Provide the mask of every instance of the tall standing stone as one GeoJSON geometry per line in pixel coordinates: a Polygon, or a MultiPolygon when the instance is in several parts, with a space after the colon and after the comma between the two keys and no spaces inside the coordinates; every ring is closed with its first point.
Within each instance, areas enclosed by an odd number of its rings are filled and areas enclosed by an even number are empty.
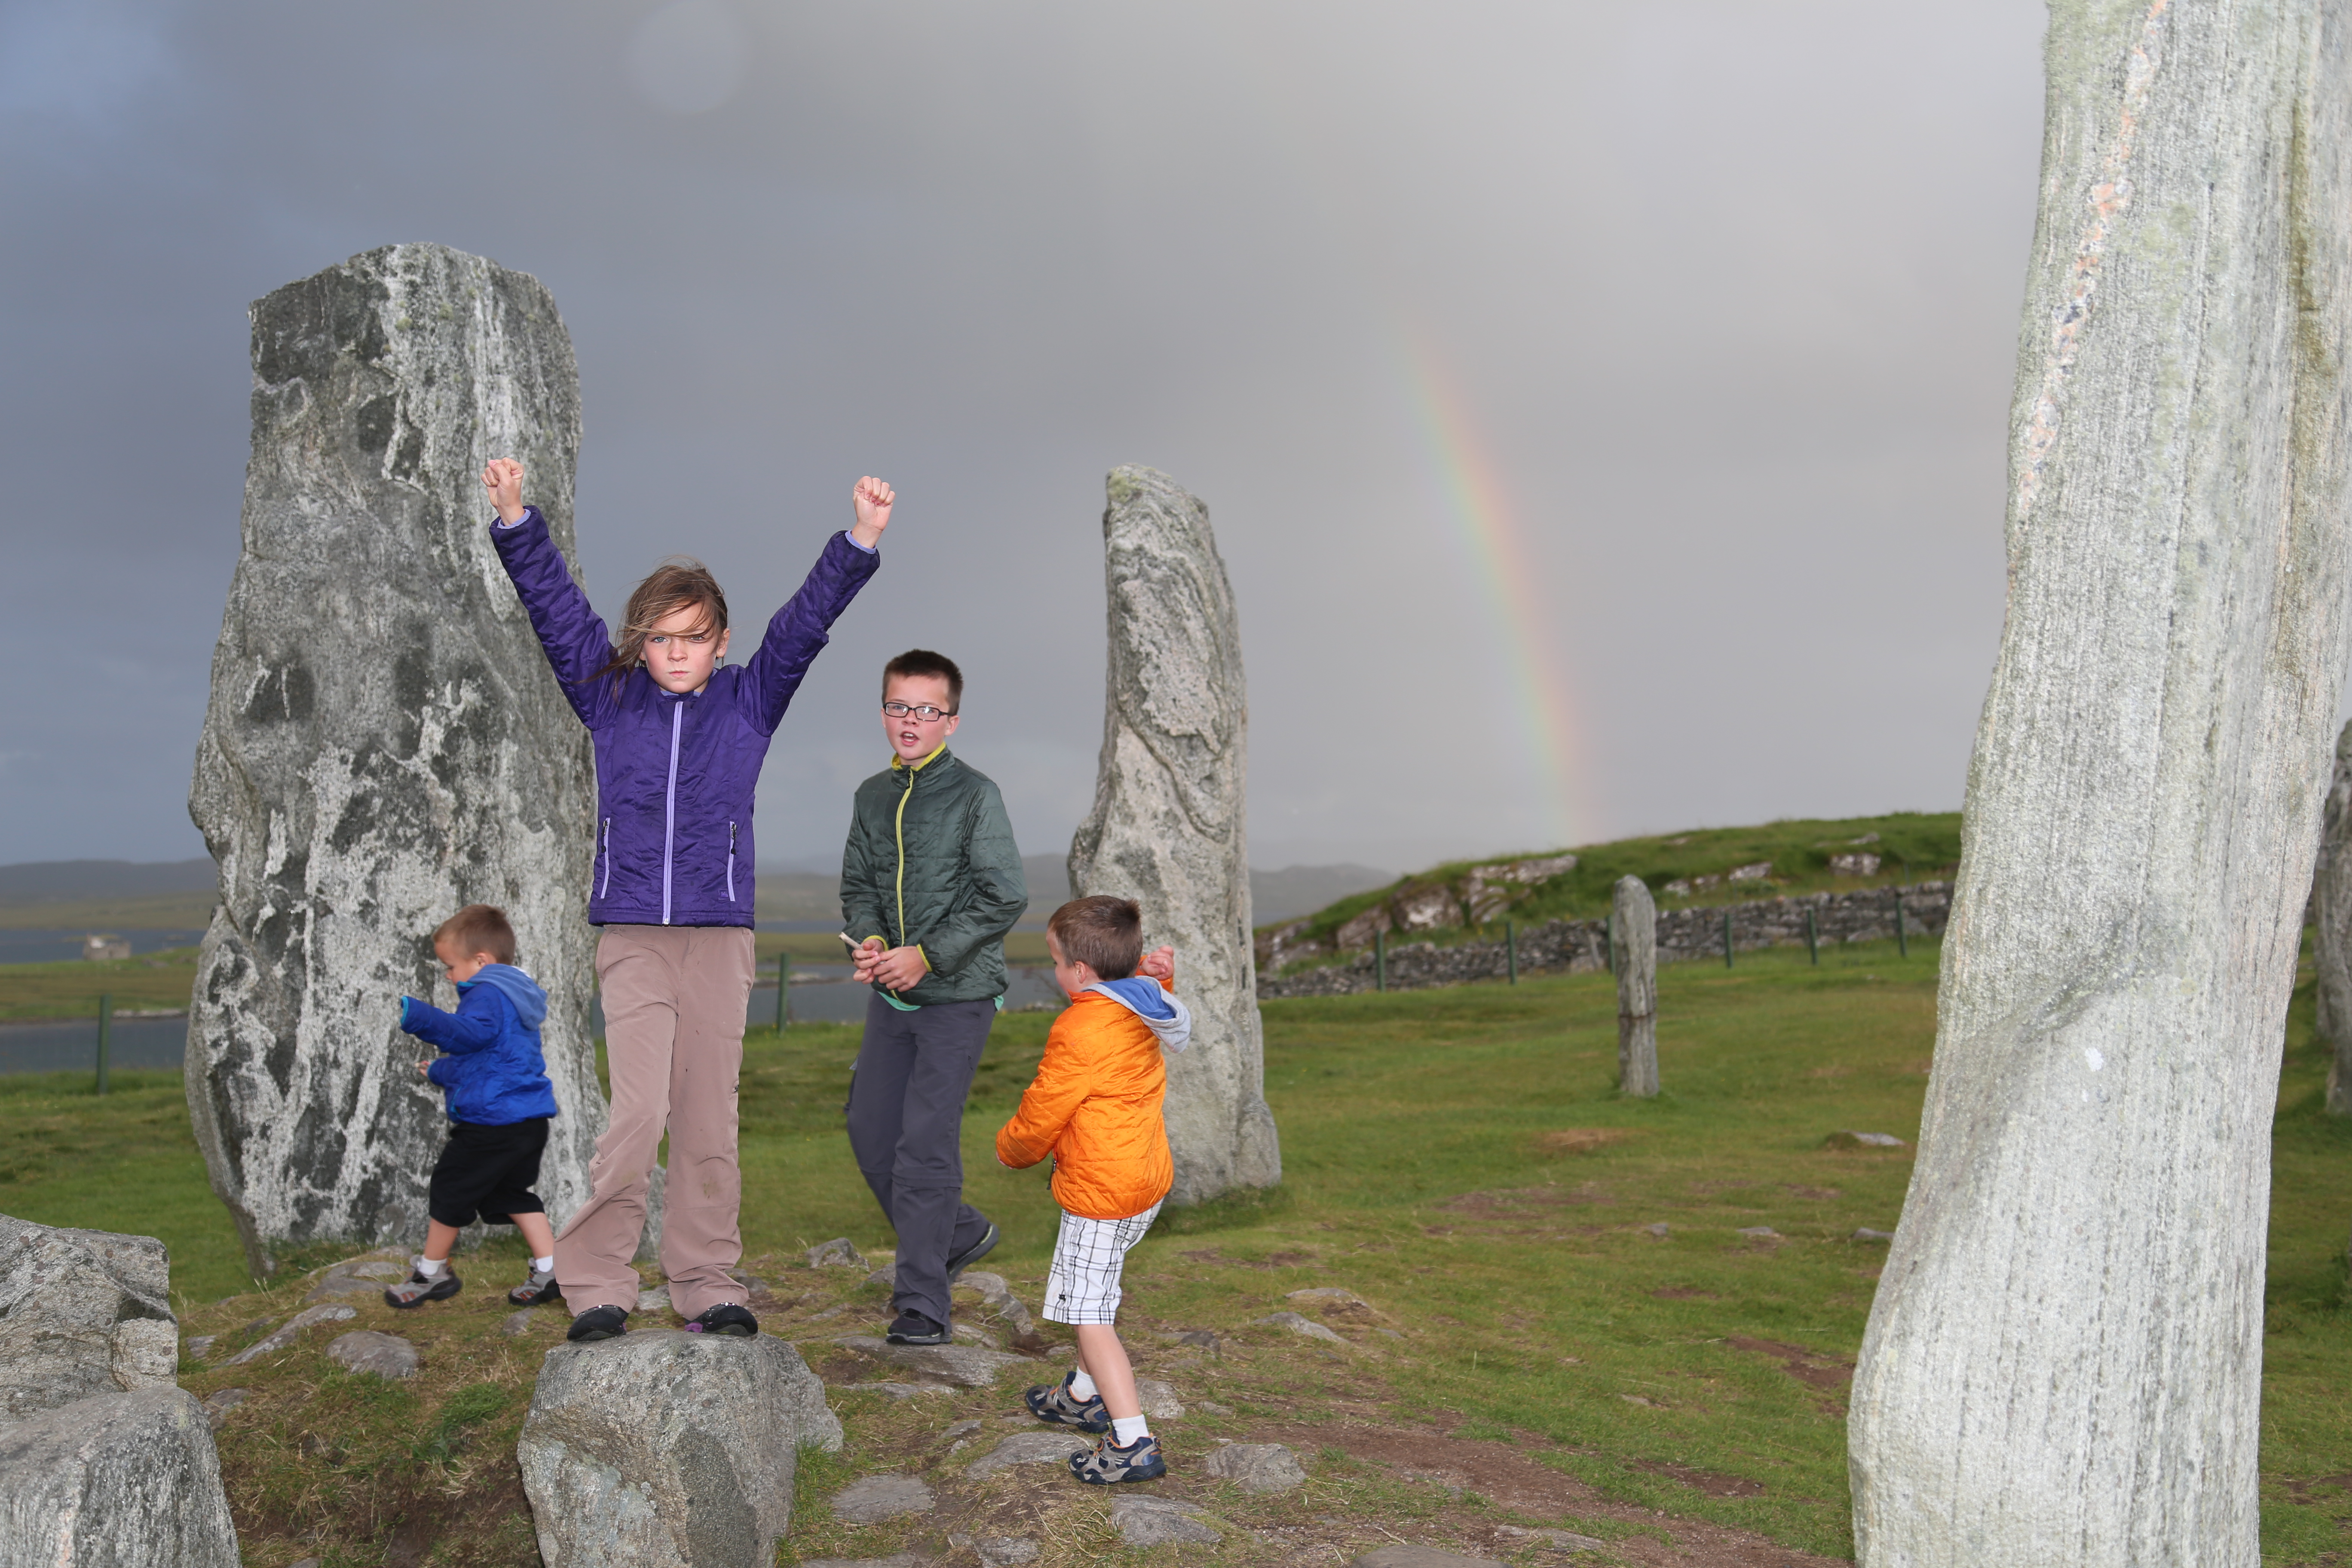
{"type": "Polygon", "coordinates": [[[203,942],[188,1032],[186,1093],[214,1186],[236,1217],[253,1268],[270,1269],[272,1248],[315,1240],[413,1241],[424,1231],[426,1178],[445,1132],[441,1097],[415,1065],[433,1053],[396,1029],[396,999],[404,992],[456,1005],[430,949],[435,926],[469,901],[502,906],[517,928],[520,962],[550,993],[542,1045],[558,1101],[539,1189],[557,1222],[587,1195],[587,1156],[605,1121],[588,1028],[593,934],[583,917],[592,851],[593,771],[589,739],[560,693],[488,538],[479,473],[490,455],[520,457],[558,543],[573,558],[572,500],[580,415],[574,357],[551,297],[536,279],[436,245],[374,250],[276,291],[253,306],[253,431],[238,562],[228,595],[189,805],[219,868],[222,899],[203,942]]]}
{"type": "Polygon", "coordinates": [[[1961,862],[1942,958],[1937,1040],[1913,1177],[1860,1353],[1848,1426],[1858,1559],[1867,1568],[1976,1564],[2253,1566],[2259,1560],[2257,1453],[2271,1121],[2345,659],[2352,329],[2352,7],[2343,0],[2161,0],[2052,6],[2042,196],[2012,411],[2006,626],[1969,771],[1961,862]]]}
{"type": "Polygon", "coordinates": [[[1109,627],[1105,731],[1094,807],[1075,836],[1068,864],[1072,887],[1080,897],[1110,893],[1141,904],[1147,946],[1175,946],[1179,988],[1194,1019],[1191,1048],[1170,1058],[1165,1117],[1175,1168],[1171,1203],[1196,1204],[1236,1186],[1270,1186],[1281,1177],[1277,1131],[1263,1093],[1263,1037],[1256,1000],[1244,803],[1247,703],[1236,613],[1205,506],[1163,473],[1129,465],[1109,473],[1105,524],[1109,627]]]}
{"type": "Polygon", "coordinates": [[[2325,805],[2321,842],[2316,859],[2313,902],[2315,920],[2314,941],[2318,1034],[2332,1052],[2325,1101],[2330,1114],[2352,1116],[2352,722],[2347,722],[2336,742],[2333,776],[2325,805]]]}
{"type": "Polygon", "coordinates": [[[1660,1092],[1655,1032],[1656,963],[1655,905],[1644,882],[1628,874],[1614,884],[1610,931],[1616,952],[1611,956],[1618,994],[1620,1092],[1646,1099],[1660,1092]]]}

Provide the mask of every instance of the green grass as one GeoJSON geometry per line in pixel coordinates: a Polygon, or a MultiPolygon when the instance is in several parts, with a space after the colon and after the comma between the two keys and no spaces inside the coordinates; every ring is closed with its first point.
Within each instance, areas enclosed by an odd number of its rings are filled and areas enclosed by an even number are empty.
{"type": "Polygon", "coordinates": [[[101,994],[110,994],[117,1013],[136,1009],[184,1010],[190,1003],[197,949],[184,948],[155,952],[126,960],[85,961],[0,964],[0,1020],[97,1017],[101,994]]]}
{"type": "MultiPolygon", "coordinates": [[[[1342,1439],[1365,1420],[1529,1444],[1542,1462],[1590,1484],[1613,1512],[1574,1528],[1622,1535],[1640,1509],[1751,1531],[1792,1547],[1849,1554],[1842,1400],[1885,1249],[1849,1239],[1858,1226],[1892,1229],[1910,1168],[1907,1152],[1824,1151],[1823,1136],[1846,1128],[1915,1137],[1934,1026],[1934,944],[1888,945],[1742,955],[1736,968],[1672,965],[1660,973],[1662,1097],[1642,1103],[1614,1094],[1614,995],[1606,975],[1267,1005],[1267,1093],[1281,1125],[1286,1179],[1280,1189],[1168,1215],[1132,1257],[1128,1321],[1139,1331],[1210,1327],[1234,1336],[1224,1360],[1166,1374],[1235,1408],[1225,1436],[1272,1424],[1342,1439]],[[1356,1290],[1402,1339],[1349,1326],[1364,1353],[1307,1355],[1248,1325],[1304,1287],[1356,1290]]],[[[2342,1188],[2352,1124],[2324,1116],[2307,982],[2294,1002],[2277,1126],[2264,1413],[2264,1561],[2284,1564],[2339,1562],[2352,1488],[2343,1479],[2352,1406],[2340,1370],[2352,1352],[2342,1188]]],[[[172,1074],[122,1074],[102,1104],[82,1077],[0,1079],[1,1210],[41,1220],[163,1235],[184,1298],[202,1302],[244,1286],[233,1230],[205,1188],[172,1074]]],[[[850,1165],[840,1126],[856,1030],[806,1024],[748,1040],[742,1099],[746,1255],[772,1254],[812,1313],[835,1282],[796,1269],[796,1250],[838,1234],[885,1249],[891,1237],[850,1165]]],[[[1056,1221],[1043,1172],[1004,1172],[989,1149],[1041,1051],[1048,1016],[1001,1017],[965,1122],[969,1193],[1006,1234],[989,1264],[1034,1300],[1056,1221]]],[[[449,1369],[425,1405],[352,1415],[404,1480],[387,1497],[417,1495],[449,1463],[485,1465],[520,1412],[510,1395],[530,1363],[501,1350],[494,1372],[449,1369]]],[[[313,1518],[333,1500],[300,1448],[299,1400],[268,1404],[269,1468],[238,1468],[258,1518],[313,1518]]],[[[1316,1466],[1317,1508],[1361,1507],[1395,1524],[1436,1529],[1485,1505],[1399,1493],[1393,1473],[1332,1456],[1316,1466]]],[[[802,1488],[825,1489],[923,1437],[914,1408],[851,1394],[852,1454],[813,1466],[802,1488]]],[[[833,1539],[814,1509],[795,1529],[793,1550],[822,1556],[833,1539]]],[[[310,1399],[336,1393],[335,1374],[297,1357],[310,1399]]],[[[244,1301],[207,1310],[231,1327],[254,1316],[244,1301]]],[[[483,1470],[467,1495],[488,1499],[501,1482],[483,1470]]]]}
{"type": "Polygon", "coordinates": [[[26,930],[58,929],[99,931],[125,929],[201,930],[208,924],[217,900],[207,892],[177,892],[88,900],[0,903],[0,929],[26,930]]]}

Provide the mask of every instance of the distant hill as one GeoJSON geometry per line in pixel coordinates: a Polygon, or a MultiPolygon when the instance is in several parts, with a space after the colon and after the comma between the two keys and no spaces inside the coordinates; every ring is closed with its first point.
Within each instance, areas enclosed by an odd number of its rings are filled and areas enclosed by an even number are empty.
{"type": "MultiPolygon", "coordinates": [[[[1295,918],[1345,896],[1393,881],[1393,873],[1357,865],[1288,868],[1252,873],[1252,899],[1259,922],[1295,918]]],[[[759,874],[759,918],[769,921],[831,921],[839,916],[838,879],[834,873],[763,868],[759,874]]],[[[1053,910],[1070,897],[1065,854],[1040,854],[1023,857],[1024,873],[1030,895],[1030,907],[1021,924],[1025,928],[1041,929],[1053,910]]]]}
{"type": "Polygon", "coordinates": [[[212,859],[204,858],[172,862],[150,863],[96,859],[21,863],[0,866],[0,904],[73,902],[166,894],[215,893],[217,875],[212,859]]]}

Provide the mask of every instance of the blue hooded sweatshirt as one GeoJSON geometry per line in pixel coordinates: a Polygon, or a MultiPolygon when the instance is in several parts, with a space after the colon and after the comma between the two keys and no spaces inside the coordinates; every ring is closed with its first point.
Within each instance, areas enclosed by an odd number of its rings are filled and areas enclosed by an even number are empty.
{"type": "Polygon", "coordinates": [[[414,997],[403,997],[401,1029],[448,1053],[433,1063],[426,1076],[446,1090],[446,1115],[455,1122],[497,1126],[560,1114],[545,1068],[539,1030],[547,1014],[547,994],[527,973],[509,964],[488,964],[470,981],[457,985],[460,1005],[453,1015],[414,997]]]}

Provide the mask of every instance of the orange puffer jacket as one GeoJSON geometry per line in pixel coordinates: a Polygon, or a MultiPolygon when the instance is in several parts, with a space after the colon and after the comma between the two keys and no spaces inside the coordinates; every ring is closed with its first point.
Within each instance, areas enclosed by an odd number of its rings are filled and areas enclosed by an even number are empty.
{"type": "Polygon", "coordinates": [[[1056,1158],[1051,1190],[1064,1210],[1094,1219],[1118,1219],[1139,1215],[1164,1198],[1172,1186],[1172,1162],[1161,1114],[1167,1076],[1160,1037],[1142,1017],[1109,996],[1085,991],[1062,1012],[1051,1030],[1038,1069],[1014,1116],[997,1134],[997,1155],[1006,1166],[1027,1168],[1051,1153],[1056,1158]]]}

